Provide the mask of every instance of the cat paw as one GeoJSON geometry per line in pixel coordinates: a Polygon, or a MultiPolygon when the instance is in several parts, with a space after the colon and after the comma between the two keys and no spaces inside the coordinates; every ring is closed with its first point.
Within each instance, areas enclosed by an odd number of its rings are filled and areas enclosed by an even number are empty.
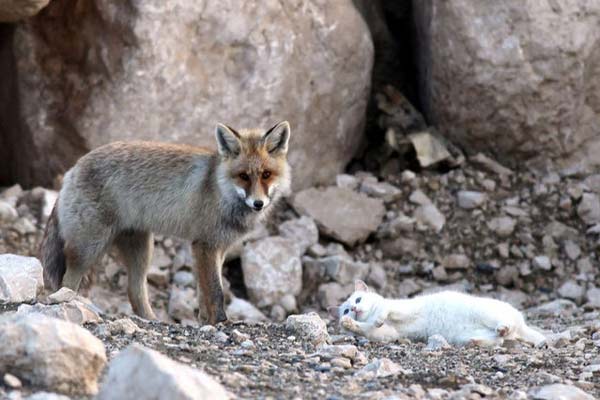
{"type": "Polygon", "coordinates": [[[385,318],[379,318],[375,320],[374,325],[377,329],[378,328],[384,325],[385,321],[385,318]]]}
{"type": "Polygon", "coordinates": [[[508,335],[510,331],[510,330],[509,326],[505,325],[499,325],[496,329],[496,333],[497,333],[499,337],[504,337],[508,335]]]}
{"type": "Polygon", "coordinates": [[[343,316],[340,320],[340,322],[341,326],[347,329],[352,329],[354,326],[354,321],[348,316],[343,316]]]}

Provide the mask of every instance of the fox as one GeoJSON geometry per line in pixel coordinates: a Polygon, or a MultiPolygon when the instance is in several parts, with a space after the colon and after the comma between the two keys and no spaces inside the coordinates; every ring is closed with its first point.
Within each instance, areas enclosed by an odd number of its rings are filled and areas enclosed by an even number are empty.
{"type": "Polygon", "coordinates": [[[62,187],[48,221],[40,249],[45,287],[54,291],[63,286],[77,292],[86,273],[114,246],[126,267],[128,276],[127,293],[134,313],[145,319],[157,319],[148,299],[147,275],[153,249],[153,234],[173,236],[191,241],[199,299],[204,307],[199,314],[206,313],[207,322],[212,325],[227,320],[224,305],[222,266],[228,249],[268,216],[278,201],[291,192],[291,169],[287,160],[290,126],[286,120],[265,131],[258,129],[236,129],[220,123],[215,126],[216,151],[196,146],[145,141],[123,141],[106,144],[87,153],[64,175],[62,187]]]}

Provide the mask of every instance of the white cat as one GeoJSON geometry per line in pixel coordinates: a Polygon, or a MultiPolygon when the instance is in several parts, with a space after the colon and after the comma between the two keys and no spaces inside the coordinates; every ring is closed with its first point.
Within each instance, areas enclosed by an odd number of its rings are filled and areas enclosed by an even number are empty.
{"type": "Polygon", "coordinates": [[[370,340],[387,342],[401,338],[416,340],[426,340],[434,334],[442,335],[449,343],[457,345],[501,345],[505,339],[519,340],[538,345],[545,341],[545,336],[526,325],[523,315],[508,303],[493,299],[479,297],[457,292],[447,291],[405,299],[387,299],[369,290],[364,282],[356,280],[354,293],[339,307],[332,307],[329,311],[340,319],[340,325],[349,331],[365,337],[370,340]]]}

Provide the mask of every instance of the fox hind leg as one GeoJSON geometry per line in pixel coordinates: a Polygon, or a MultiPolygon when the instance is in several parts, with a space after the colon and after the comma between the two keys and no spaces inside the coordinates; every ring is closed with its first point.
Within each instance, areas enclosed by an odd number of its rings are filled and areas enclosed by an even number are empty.
{"type": "Polygon", "coordinates": [[[151,307],[149,300],[147,282],[147,275],[154,245],[152,233],[145,232],[127,231],[119,234],[115,241],[115,245],[119,251],[121,257],[127,268],[128,276],[128,296],[134,312],[141,317],[147,319],[157,319],[151,307]]]}

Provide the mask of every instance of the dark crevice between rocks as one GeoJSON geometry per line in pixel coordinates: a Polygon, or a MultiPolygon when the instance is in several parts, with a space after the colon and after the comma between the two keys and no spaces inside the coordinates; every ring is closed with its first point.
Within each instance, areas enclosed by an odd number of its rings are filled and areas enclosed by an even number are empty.
{"type": "Polygon", "coordinates": [[[238,298],[246,299],[247,301],[248,296],[245,284],[244,283],[244,277],[240,258],[236,258],[231,260],[224,263],[223,268],[223,276],[226,278],[230,285],[230,289],[234,296],[238,298]]]}
{"type": "Polygon", "coordinates": [[[26,129],[20,114],[19,104],[18,73],[13,45],[16,24],[0,24],[0,186],[8,186],[18,182],[25,187],[32,183],[32,170],[31,165],[37,158],[30,133],[26,129]]]}
{"type": "MultiPolygon", "coordinates": [[[[350,162],[348,170],[351,172],[359,170],[379,171],[383,167],[376,162],[383,157],[378,157],[385,140],[385,130],[379,126],[378,119],[381,111],[377,108],[376,95],[383,92],[385,86],[390,85],[400,91],[418,111],[422,113],[422,102],[419,96],[419,82],[417,34],[412,0],[402,0],[392,1],[354,0],[355,5],[369,27],[373,40],[375,51],[370,99],[367,109],[365,132],[365,142],[355,158],[350,162]]],[[[409,151],[399,161],[399,168],[418,171],[420,167],[414,153],[409,151]]]]}

